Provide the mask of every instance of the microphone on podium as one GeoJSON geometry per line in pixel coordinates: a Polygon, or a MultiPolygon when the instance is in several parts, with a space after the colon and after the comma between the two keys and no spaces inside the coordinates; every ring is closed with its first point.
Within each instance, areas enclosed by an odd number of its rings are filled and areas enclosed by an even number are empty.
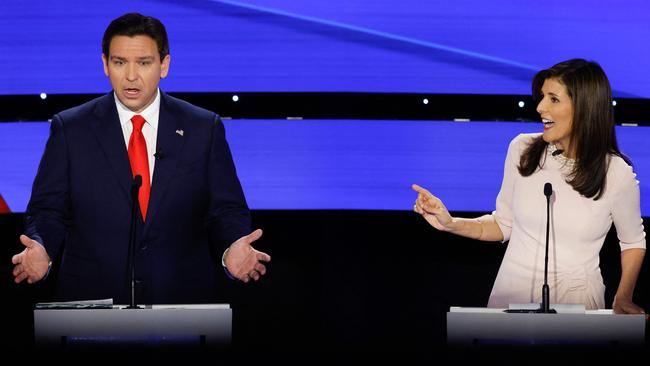
{"type": "Polygon", "coordinates": [[[549,240],[550,218],[550,198],[552,194],[552,187],[551,183],[547,182],[544,186],[544,195],[546,196],[547,206],[546,238],[545,249],[544,283],[542,289],[542,301],[540,306],[539,313],[556,313],[555,309],[550,309],[550,299],[548,281],[547,279],[548,275],[548,262],[549,240]]]}
{"type": "Polygon", "coordinates": [[[142,176],[136,174],[132,182],[131,191],[132,200],[131,221],[129,241],[129,265],[130,287],[130,304],[126,309],[139,309],[140,307],[136,305],[135,298],[135,250],[137,217],[139,209],[138,201],[139,203],[139,190],[142,184],[142,176]]]}
{"type": "Polygon", "coordinates": [[[557,313],[555,309],[550,309],[550,298],[548,282],[548,260],[549,242],[550,220],[550,198],[553,192],[551,183],[546,182],[544,186],[544,194],[546,197],[547,206],[546,229],[545,256],[544,277],[544,281],[542,289],[542,301],[539,309],[507,309],[503,312],[510,313],[557,313]]]}

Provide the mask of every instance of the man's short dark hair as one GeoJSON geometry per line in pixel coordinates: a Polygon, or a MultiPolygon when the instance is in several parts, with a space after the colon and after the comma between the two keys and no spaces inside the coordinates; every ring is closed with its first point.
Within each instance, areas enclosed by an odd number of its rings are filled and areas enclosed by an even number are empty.
{"type": "Polygon", "coordinates": [[[166,29],[160,20],[150,16],[145,16],[138,13],[128,13],[113,20],[109,25],[104,33],[102,44],[102,52],[108,59],[109,53],[110,43],[115,36],[124,36],[133,37],[139,35],[145,35],[150,37],[156,42],[160,56],[161,62],[169,53],[169,44],[166,29]]]}

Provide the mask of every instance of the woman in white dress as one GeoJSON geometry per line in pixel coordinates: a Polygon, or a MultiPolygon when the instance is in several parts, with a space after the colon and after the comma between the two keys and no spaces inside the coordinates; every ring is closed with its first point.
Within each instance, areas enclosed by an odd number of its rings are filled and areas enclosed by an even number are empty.
{"type": "Polygon", "coordinates": [[[546,234],[546,198],[544,194],[545,183],[552,183],[548,270],[551,303],[584,304],[587,309],[605,308],[605,289],[599,266],[599,253],[611,225],[615,225],[621,249],[621,277],[612,306],[615,313],[644,313],[643,309],[633,303],[633,293],[645,253],[645,234],[640,213],[640,192],[629,159],[620,152],[616,141],[610,84],[602,68],[596,63],[574,58],[537,73],[533,80],[533,95],[539,102],[537,109],[544,125],[543,133],[519,135],[511,141],[507,154],[502,185],[496,201],[496,209],[492,214],[473,219],[452,217],[440,199],[418,185],[412,185],[418,195],[413,210],[420,214],[436,229],[479,240],[509,242],[487,306],[505,308],[510,304],[540,303],[544,278],[546,234]]]}

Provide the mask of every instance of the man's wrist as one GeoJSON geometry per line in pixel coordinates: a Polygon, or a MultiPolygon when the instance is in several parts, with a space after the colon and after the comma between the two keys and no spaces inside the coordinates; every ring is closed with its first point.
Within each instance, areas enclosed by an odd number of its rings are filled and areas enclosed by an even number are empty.
{"type": "Polygon", "coordinates": [[[230,248],[229,246],[223,253],[222,257],[222,261],[221,262],[223,267],[226,267],[225,259],[230,248]]]}
{"type": "Polygon", "coordinates": [[[52,261],[49,261],[48,263],[48,267],[46,272],[42,279],[44,280],[45,279],[49,276],[52,266],[52,261]]]}
{"type": "Polygon", "coordinates": [[[230,247],[228,247],[224,252],[222,256],[222,264],[224,271],[229,278],[233,280],[236,280],[237,278],[231,274],[226,265],[225,260],[226,257],[229,251],[230,247]]]}

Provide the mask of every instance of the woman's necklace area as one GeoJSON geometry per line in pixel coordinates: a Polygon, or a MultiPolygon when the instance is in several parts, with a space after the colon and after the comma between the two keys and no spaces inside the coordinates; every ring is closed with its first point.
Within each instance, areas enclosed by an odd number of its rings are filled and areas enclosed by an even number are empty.
{"type": "Polygon", "coordinates": [[[562,150],[558,150],[556,146],[553,144],[548,144],[547,146],[547,150],[551,157],[562,165],[572,169],[575,165],[576,161],[577,160],[568,158],[564,155],[562,150]]]}

